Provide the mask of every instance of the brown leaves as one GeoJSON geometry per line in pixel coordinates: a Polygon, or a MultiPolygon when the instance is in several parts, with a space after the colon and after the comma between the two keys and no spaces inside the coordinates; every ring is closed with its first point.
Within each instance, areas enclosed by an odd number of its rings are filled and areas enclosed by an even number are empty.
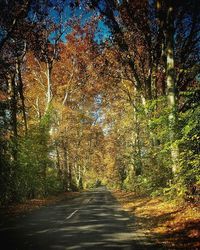
{"type": "Polygon", "coordinates": [[[47,198],[35,199],[28,200],[22,203],[19,203],[11,205],[5,208],[3,207],[0,208],[2,211],[4,213],[9,216],[18,216],[18,215],[26,213],[36,209],[38,209],[43,206],[47,206],[48,205],[53,204],[62,200],[65,199],[78,196],[80,194],[77,192],[65,192],[67,193],[60,194],[56,196],[52,196],[47,198]]]}
{"type": "Polygon", "coordinates": [[[190,206],[186,204],[179,205],[171,202],[167,202],[157,198],[139,197],[135,196],[132,192],[127,193],[118,191],[113,193],[116,198],[122,203],[123,207],[135,216],[135,219],[138,229],[142,229],[152,237],[156,239],[158,243],[165,245],[169,249],[199,249],[200,245],[200,227],[199,229],[200,221],[200,211],[198,207],[194,206],[190,206]]]}

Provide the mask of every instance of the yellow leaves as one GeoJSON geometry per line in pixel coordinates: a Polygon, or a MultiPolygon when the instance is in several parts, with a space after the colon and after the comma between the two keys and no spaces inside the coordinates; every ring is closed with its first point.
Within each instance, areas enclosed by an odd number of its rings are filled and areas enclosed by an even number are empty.
{"type": "Polygon", "coordinates": [[[133,83],[132,83],[128,80],[122,79],[122,86],[126,88],[124,89],[126,89],[130,92],[132,92],[133,88],[132,84],[133,85],[133,83]]]}

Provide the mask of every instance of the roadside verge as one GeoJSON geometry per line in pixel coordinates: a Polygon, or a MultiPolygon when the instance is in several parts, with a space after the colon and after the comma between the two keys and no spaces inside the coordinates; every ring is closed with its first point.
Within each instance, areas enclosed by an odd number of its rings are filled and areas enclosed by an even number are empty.
{"type": "Polygon", "coordinates": [[[78,192],[66,192],[55,196],[51,196],[44,198],[33,199],[27,200],[23,202],[14,204],[4,207],[5,206],[0,207],[0,214],[4,214],[6,216],[16,216],[33,211],[33,210],[38,209],[44,206],[46,206],[60,202],[64,200],[74,198],[80,195],[80,193],[78,192]]]}
{"type": "Polygon", "coordinates": [[[136,196],[133,192],[113,191],[112,194],[116,198],[126,211],[127,211],[132,215],[134,215],[136,225],[140,231],[142,230],[148,237],[152,237],[155,241],[155,242],[163,245],[168,249],[177,249],[196,250],[200,249],[200,209],[197,204],[188,204],[190,203],[177,204],[173,202],[166,201],[161,198],[141,197],[136,196]]]}

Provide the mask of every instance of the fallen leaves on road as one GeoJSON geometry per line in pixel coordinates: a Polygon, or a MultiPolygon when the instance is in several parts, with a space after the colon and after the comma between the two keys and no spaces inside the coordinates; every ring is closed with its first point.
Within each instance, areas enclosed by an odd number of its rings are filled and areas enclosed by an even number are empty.
{"type": "Polygon", "coordinates": [[[132,214],[134,214],[136,223],[139,229],[145,231],[147,235],[151,235],[157,242],[163,244],[168,249],[182,249],[195,250],[200,249],[200,210],[198,206],[193,204],[183,203],[185,204],[177,204],[174,202],[165,201],[160,198],[138,197],[131,192],[114,191],[113,194],[118,201],[123,205],[124,209],[128,211],[132,214]]]}
{"type": "Polygon", "coordinates": [[[69,198],[79,195],[79,192],[67,192],[54,196],[50,196],[46,198],[36,199],[31,199],[26,201],[22,203],[13,204],[8,206],[9,207],[1,207],[2,212],[6,215],[11,216],[15,216],[29,212],[35,209],[37,209],[43,206],[46,206],[63,200],[69,198]]]}

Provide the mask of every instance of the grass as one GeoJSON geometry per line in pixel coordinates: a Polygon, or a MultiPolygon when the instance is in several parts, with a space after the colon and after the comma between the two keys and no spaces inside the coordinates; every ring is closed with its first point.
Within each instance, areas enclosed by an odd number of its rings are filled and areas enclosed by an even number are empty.
{"type": "Polygon", "coordinates": [[[156,242],[163,245],[168,249],[181,249],[196,250],[200,249],[200,209],[197,204],[185,203],[179,204],[173,201],[166,201],[161,198],[139,197],[132,192],[113,191],[113,194],[116,198],[128,212],[134,215],[138,230],[143,230],[145,234],[150,236],[155,239],[156,242]]]}

